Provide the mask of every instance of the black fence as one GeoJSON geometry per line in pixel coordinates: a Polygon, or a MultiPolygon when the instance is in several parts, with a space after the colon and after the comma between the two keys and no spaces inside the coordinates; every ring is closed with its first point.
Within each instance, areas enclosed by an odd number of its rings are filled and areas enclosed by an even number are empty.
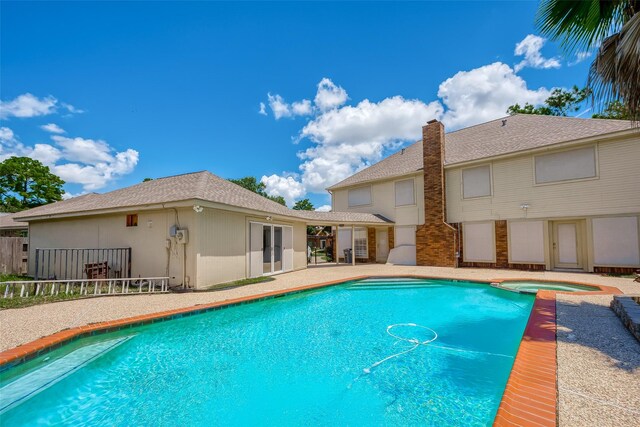
{"type": "Polygon", "coordinates": [[[35,271],[34,280],[55,280],[94,279],[123,278],[131,277],[131,248],[105,248],[101,249],[83,248],[49,248],[41,249],[37,248],[35,252],[35,271]]]}

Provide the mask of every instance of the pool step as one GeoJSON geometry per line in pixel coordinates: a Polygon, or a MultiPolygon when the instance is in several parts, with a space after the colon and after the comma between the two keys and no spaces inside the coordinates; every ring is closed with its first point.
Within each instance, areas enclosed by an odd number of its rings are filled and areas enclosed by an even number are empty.
{"type": "Polygon", "coordinates": [[[18,379],[0,388],[0,414],[24,402],[70,375],[89,363],[107,353],[132,338],[134,336],[128,336],[100,342],[82,347],[38,369],[18,378],[18,379]]]}
{"type": "Polygon", "coordinates": [[[399,289],[407,289],[431,287],[439,287],[443,286],[442,282],[438,281],[414,279],[394,279],[390,280],[384,279],[368,279],[353,283],[347,286],[346,289],[351,290],[376,290],[399,289]]]}

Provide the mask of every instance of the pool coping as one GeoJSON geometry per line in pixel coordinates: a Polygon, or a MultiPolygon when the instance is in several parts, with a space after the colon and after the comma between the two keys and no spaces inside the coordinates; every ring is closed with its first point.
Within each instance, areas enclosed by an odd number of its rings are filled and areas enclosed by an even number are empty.
{"type": "MultiPolygon", "coordinates": [[[[556,336],[556,294],[594,295],[609,294],[623,294],[618,288],[571,281],[537,280],[536,281],[574,284],[597,288],[601,291],[585,291],[571,292],[544,290],[538,291],[508,380],[494,422],[493,426],[522,426],[529,425],[548,426],[557,425],[557,385],[556,336]],[[548,365],[540,366],[541,361],[548,365]]],[[[19,365],[80,338],[173,319],[262,300],[269,299],[358,280],[382,277],[400,277],[471,282],[485,285],[498,284],[505,281],[530,280],[532,279],[506,278],[485,281],[474,279],[439,277],[416,275],[390,275],[362,275],[325,282],[252,295],[248,296],[114,320],[95,323],[63,330],[5,351],[0,352],[0,371],[19,365]]]]}

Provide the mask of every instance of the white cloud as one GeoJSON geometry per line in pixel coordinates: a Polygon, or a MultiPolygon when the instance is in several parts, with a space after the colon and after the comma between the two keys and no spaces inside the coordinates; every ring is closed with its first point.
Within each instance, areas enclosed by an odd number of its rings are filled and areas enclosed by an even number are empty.
{"type": "Polygon", "coordinates": [[[67,103],[60,103],[54,96],[48,96],[43,98],[39,98],[29,93],[25,93],[10,101],[0,101],[0,119],[5,119],[11,117],[25,118],[41,116],[53,114],[57,111],[59,106],[71,113],[82,113],[83,111],[67,103]]]}
{"type": "Polygon", "coordinates": [[[592,52],[590,51],[581,51],[576,53],[576,55],[575,60],[571,62],[567,65],[572,66],[573,66],[584,61],[592,56],[592,52]]]}
{"type": "MultiPolygon", "coordinates": [[[[268,102],[276,120],[277,120],[283,117],[289,117],[307,115],[312,114],[313,110],[310,100],[304,99],[290,104],[285,101],[281,95],[271,95],[269,92],[268,97],[268,102]]],[[[262,106],[265,103],[261,103],[260,115],[263,113],[262,106]]]]}
{"type": "Polygon", "coordinates": [[[259,110],[258,113],[262,115],[267,115],[266,108],[266,106],[264,102],[260,102],[259,106],[259,110]]]}
{"type": "Polygon", "coordinates": [[[514,67],[515,71],[518,72],[525,67],[529,67],[541,69],[558,68],[561,66],[560,61],[556,58],[544,58],[540,51],[547,40],[543,38],[532,34],[529,34],[520,42],[516,44],[514,54],[517,56],[524,56],[524,59],[514,67]]]}
{"type": "Polygon", "coordinates": [[[13,156],[26,156],[40,161],[51,168],[52,172],[59,176],[68,183],[82,185],[84,192],[101,189],[118,177],[131,173],[138,163],[139,153],[131,148],[122,152],[118,152],[104,141],[81,138],[69,138],[53,134],[52,139],[58,146],[47,144],[36,144],[32,146],[25,145],[18,140],[10,129],[3,127],[0,131],[0,161],[13,156]]]}
{"type": "Polygon", "coordinates": [[[23,118],[39,116],[51,114],[55,111],[57,102],[58,102],[56,98],[49,96],[41,99],[29,93],[24,93],[26,94],[20,95],[11,101],[0,101],[0,118],[16,117],[23,118]]]}
{"type": "Polygon", "coordinates": [[[323,205],[315,209],[316,211],[323,212],[330,212],[332,208],[331,205],[323,205]]]}
{"type": "MultiPolygon", "coordinates": [[[[366,99],[355,105],[344,105],[348,99],[347,91],[326,77],[319,83],[314,105],[309,105],[312,117],[301,129],[294,141],[308,140],[313,145],[298,153],[300,176],[293,177],[289,174],[273,175],[262,179],[274,193],[292,199],[304,196],[306,192],[323,193],[325,188],[380,160],[390,151],[398,148],[404,144],[420,139],[422,126],[432,119],[442,120],[448,131],[504,117],[509,106],[518,103],[541,104],[551,93],[544,87],[529,89],[525,80],[516,74],[513,68],[500,61],[471,70],[459,72],[440,84],[438,94],[440,101],[425,102],[393,95],[376,103],[366,99]],[[294,191],[297,196],[284,196],[294,191]]],[[[545,40],[532,35],[519,43],[517,48],[529,66],[544,67],[555,66],[557,59],[543,59],[539,52],[545,40]]],[[[281,96],[268,94],[269,103],[276,119],[293,116],[292,104],[287,104],[281,96]]]]}
{"type": "Polygon", "coordinates": [[[347,101],[348,97],[347,92],[341,87],[336,85],[328,78],[323,78],[318,85],[317,93],[314,99],[315,105],[322,111],[326,111],[341,106],[347,101]]]}
{"type": "Polygon", "coordinates": [[[51,133],[58,134],[66,133],[64,129],[61,128],[61,127],[54,123],[51,123],[40,126],[40,128],[46,131],[51,133]]]}
{"type": "Polygon", "coordinates": [[[44,164],[48,166],[53,166],[56,162],[62,158],[62,154],[59,149],[51,145],[47,144],[35,144],[33,148],[28,152],[27,156],[35,159],[40,161],[44,164]]]}
{"type": "Polygon", "coordinates": [[[75,163],[68,163],[54,166],[52,171],[68,183],[73,183],[82,185],[85,192],[98,190],[106,186],[109,182],[118,177],[132,172],[138,162],[139,156],[139,152],[129,149],[124,152],[120,152],[116,154],[111,162],[103,162],[92,165],[86,165],[75,163]]]}
{"type": "Polygon", "coordinates": [[[0,143],[5,144],[13,143],[16,141],[15,136],[13,132],[10,128],[6,127],[0,127],[0,143]]]}
{"type": "Polygon", "coordinates": [[[289,105],[284,100],[280,95],[274,95],[268,94],[268,99],[269,105],[273,113],[276,120],[277,120],[283,117],[291,117],[291,110],[289,105]]]}
{"type": "Polygon", "coordinates": [[[262,176],[261,182],[265,184],[267,194],[274,196],[281,196],[286,200],[287,205],[291,206],[298,199],[305,194],[305,190],[302,184],[296,180],[293,176],[279,176],[274,174],[270,176],[262,176]]]}
{"type": "Polygon", "coordinates": [[[322,192],[326,187],[342,180],[359,170],[381,159],[387,149],[397,148],[402,142],[418,140],[421,133],[421,126],[429,120],[440,117],[443,111],[442,106],[437,102],[426,104],[419,100],[407,100],[400,96],[395,96],[375,103],[365,99],[355,106],[346,106],[328,111],[319,115],[305,126],[300,133],[300,138],[307,138],[317,144],[298,155],[304,162],[299,166],[302,173],[302,182],[307,190],[313,192],[322,192]]]}
{"type": "Polygon", "coordinates": [[[442,118],[445,125],[450,129],[464,127],[505,116],[508,107],[516,103],[524,104],[525,103],[538,104],[544,101],[549,95],[550,91],[543,87],[535,90],[528,89],[526,82],[504,63],[497,62],[492,64],[484,66],[468,71],[461,71],[443,82],[439,87],[438,95],[446,106],[447,110],[442,118]]]}
{"type": "Polygon", "coordinates": [[[113,156],[111,155],[112,149],[106,142],[99,140],[85,139],[80,137],[72,138],[56,135],[51,137],[57,144],[63,148],[64,155],[65,159],[75,162],[94,164],[101,162],[113,162],[113,156]]]}
{"type": "Polygon", "coordinates": [[[313,108],[310,100],[304,99],[302,101],[291,103],[291,111],[293,115],[309,115],[313,113],[313,108]]]}

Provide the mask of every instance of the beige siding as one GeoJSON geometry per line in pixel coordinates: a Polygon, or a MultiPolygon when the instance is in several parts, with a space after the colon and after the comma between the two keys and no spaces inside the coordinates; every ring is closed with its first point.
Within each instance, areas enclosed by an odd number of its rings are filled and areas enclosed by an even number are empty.
{"type": "MultiPolygon", "coordinates": [[[[132,211],[128,213],[138,213],[138,227],[126,227],[126,213],[76,218],[31,222],[30,227],[30,241],[29,274],[33,275],[35,271],[35,248],[101,248],[132,247],[132,277],[166,276],[167,255],[170,255],[170,268],[171,284],[182,283],[182,269],[183,249],[180,245],[172,244],[171,251],[167,250],[166,242],[169,237],[169,226],[176,224],[176,212],[172,210],[156,211],[132,211]]],[[[190,209],[178,209],[178,217],[181,227],[189,230],[190,242],[186,245],[187,275],[192,282],[195,277],[195,248],[198,240],[194,222],[194,212],[190,209]]]]}
{"type": "MultiPolygon", "coordinates": [[[[248,230],[251,221],[264,222],[265,217],[254,217],[241,213],[205,208],[203,212],[197,214],[198,220],[198,273],[197,288],[204,288],[216,284],[229,282],[249,277],[249,267],[250,251],[248,230]]],[[[293,225],[293,269],[306,268],[306,225],[302,223],[293,223],[274,220],[272,224],[293,225]]]]}
{"type": "Polygon", "coordinates": [[[619,214],[640,212],[640,168],[637,163],[640,158],[640,137],[621,141],[597,143],[599,175],[596,179],[541,185],[534,185],[534,156],[530,154],[491,162],[493,174],[493,196],[466,200],[462,198],[461,168],[446,169],[447,189],[447,219],[452,223],[493,219],[525,219],[525,212],[520,206],[525,203],[529,204],[526,214],[526,218],[555,218],[619,214]]]}
{"type": "Polygon", "coordinates": [[[405,180],[412,176],[397,177],[391,180],[377,182],[370,184],[372,188],[372,204],[365,206],[349,207],[348,202],[348,188],[335,190],[332,196],[332,207],[334,211],[341,212],[358,212],[380,214],[393,221],[398,225],[418,225],[424,223],[424,182],[421,174],[419,175],[413,175],[415,183],[416,200],[416,204],[412,206],[407,206],[395,207],[395,182],[405,180]]]}
{"type": "Polygon", "coordinates": [[[199,245],[197,254],[198,274],[197,287],[201,288],[216,284],[242,279],[246,277],[246,261],[247,257],[246,236],[246,215],[232,212],[205,208],[203,212],[197,214],[198,222],[198,241],[199,245]]]}

